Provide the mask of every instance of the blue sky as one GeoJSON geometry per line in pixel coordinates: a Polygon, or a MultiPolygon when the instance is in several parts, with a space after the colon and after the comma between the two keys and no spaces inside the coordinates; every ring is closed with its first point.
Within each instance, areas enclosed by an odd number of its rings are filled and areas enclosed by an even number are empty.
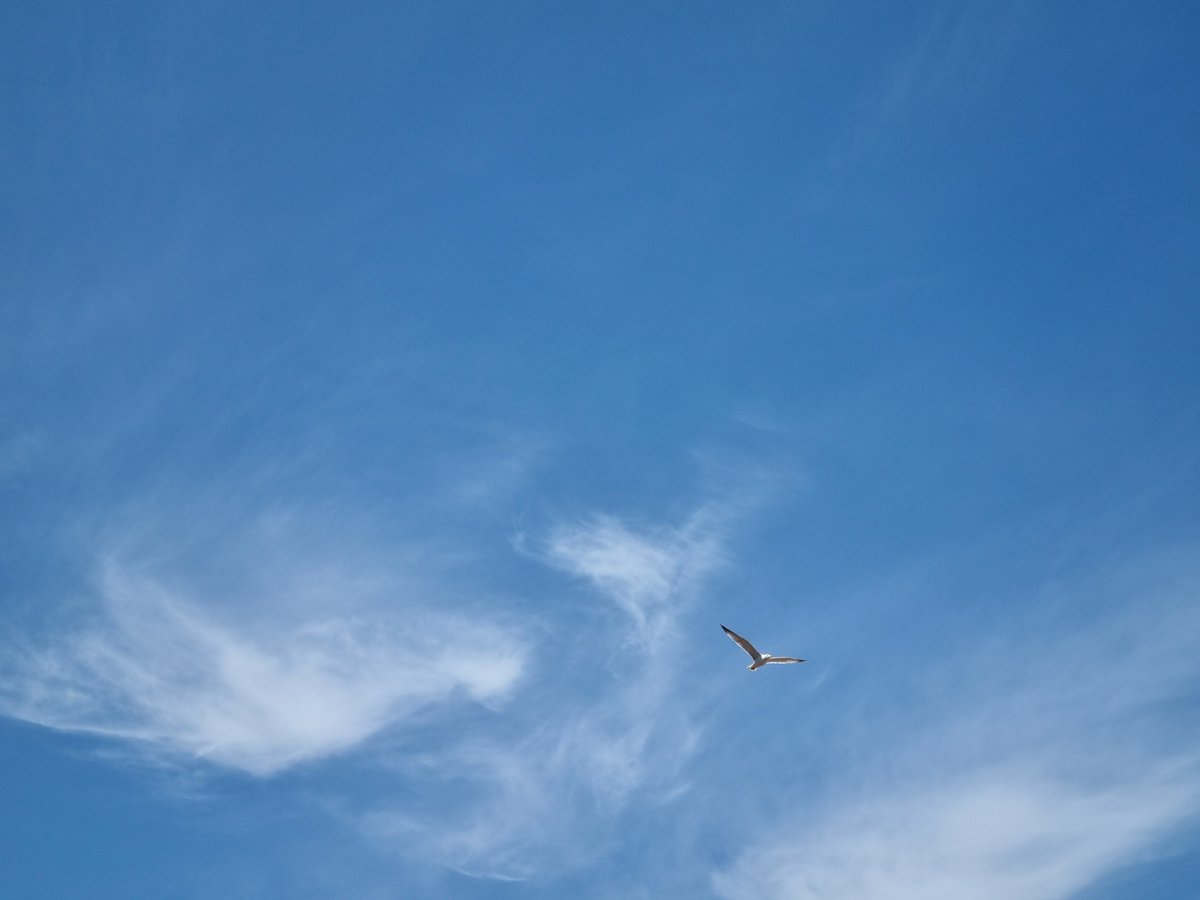
{"type": "Polygon", "coordinates": [[[1200,874],[1200,362],[1197,12],[1179,3],[557,4],[48,3],[12,5],[0,30],[0,617],[0,874],[15,896],[70,898],[659,898],[1155,900],[1188,896],[1200,874]],[[809,663],[750,673],[719,623],[809,663]]]}

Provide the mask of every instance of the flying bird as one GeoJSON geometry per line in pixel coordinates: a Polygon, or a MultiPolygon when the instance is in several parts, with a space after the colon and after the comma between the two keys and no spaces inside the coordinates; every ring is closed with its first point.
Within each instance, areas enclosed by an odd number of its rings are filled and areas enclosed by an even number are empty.
{"type": "Polygon", "coordinates": [[[761,653],[746,639],[725,626],[721,625],[723,631],[753,659],[752,663],[747,667],[752,671],[756,670],[767,664],[785,664],[804,663],[804,659],[789,657],[776,656],[761,653]]]}

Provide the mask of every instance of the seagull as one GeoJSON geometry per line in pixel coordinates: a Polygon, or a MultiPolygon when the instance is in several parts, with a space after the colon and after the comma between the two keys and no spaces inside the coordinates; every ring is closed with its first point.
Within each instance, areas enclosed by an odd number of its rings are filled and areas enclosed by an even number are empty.
{"type": "Polygon", "coordinates": [[[804,659],[790,657],[774,656],[770,654],[762,654],[746,639],[725,626],[721,625],[723,631],[751,657],[753,661],[747,668],[753,671],[767,664],[787,664],[804,663],[804,659]]]}

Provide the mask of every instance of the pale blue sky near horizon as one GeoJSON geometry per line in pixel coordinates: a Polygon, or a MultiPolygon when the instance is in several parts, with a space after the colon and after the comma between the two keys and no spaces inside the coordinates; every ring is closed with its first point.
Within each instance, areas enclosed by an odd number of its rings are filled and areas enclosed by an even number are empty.
{"type": "Polygon", "coordinates": [[[1164,900],[1188,897],[1200,875],[1200,339],[1199,11],[1174,3],[510,3],[203,3],[11,3],[0,31],[0,798],[0,880],[22,897],[467,898],[621,897],[1164,900]],[[719,624],[809,663],[752,673],[719,624]]]}

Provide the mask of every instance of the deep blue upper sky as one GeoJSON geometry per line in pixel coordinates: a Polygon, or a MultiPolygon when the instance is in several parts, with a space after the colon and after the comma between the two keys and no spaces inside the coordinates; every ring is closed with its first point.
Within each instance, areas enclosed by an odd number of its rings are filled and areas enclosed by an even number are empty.
{"type": "Polygon", "coordinates": [[[1200,869],[1200,464],[1200,172],[1200,13],[1180,3],[953,4],[643,3],[82,4],[13,4],[0,27],[0,733],[2,879],[25,897],[631,897],[1130,900],[1185,897],[1200,869]],[[808,664],[749,673],[719,623],[808,664]]]}

